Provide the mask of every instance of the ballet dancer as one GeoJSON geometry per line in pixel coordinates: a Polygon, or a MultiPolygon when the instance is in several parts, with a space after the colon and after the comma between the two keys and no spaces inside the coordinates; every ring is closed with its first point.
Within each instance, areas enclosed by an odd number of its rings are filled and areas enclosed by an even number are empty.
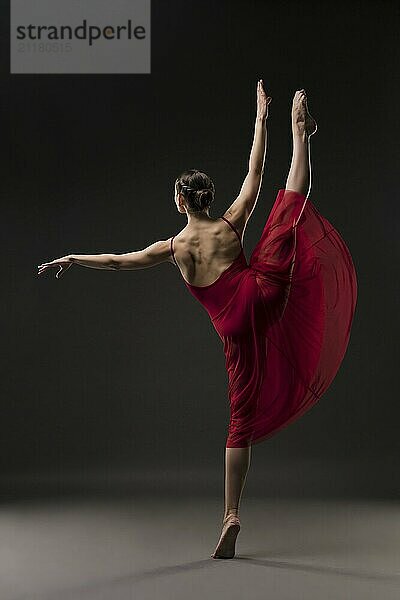
{"type": "Polygon", "coordinates": [[[185,171],[175,180],[174,199],[177,210],[187,218],[187,225],[176,235],[153,243],[143,249],[121,254],[112,253],[92,255],[72,254],[38,265],[38,276],[55,267],[59,279],[72,265],[111,270],[133,270],[147,268],[168,262],[176,266],[185,286],[206,310],[223,346],[226,362],[230,416],[225,451],[224,508],[221,533],[212,558],[233,558],[240,525],[239,509],[250,464],[252,445],[263,441],[296,420],[316,403],[326,391],[337,372],[347,349],[357,296],[356,274],[349,250],[339,233],[309,199],[311,180],[310,138],[317,130],[317,124],[309,112],[305,89],[296,90],[291,109],[293,152],[285,187],[279,190],[260,238],[247,263],[242,242],[245,228],[258,200],[265,165],[268,112],[272,98],[265,91],[263,81],[257,83],[256,120],[247,173],[238,195],[220,218],[209,216],[215,193],[214,183],[208,175],[196,169],[185,171]]]}

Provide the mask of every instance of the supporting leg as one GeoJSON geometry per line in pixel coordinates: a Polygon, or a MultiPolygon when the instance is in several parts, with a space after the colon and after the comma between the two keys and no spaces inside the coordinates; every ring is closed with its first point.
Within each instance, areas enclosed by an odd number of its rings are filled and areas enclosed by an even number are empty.
{"type": "Polygon", "coordinates": [[[303,89],[295,92],[292,108],[292,119],[293,151],[291,164],[286,184],[286,189],[294,190],[308,197],[311,181],[311,171],[310,148],[309,138],[318,129],[315,121],[308,112],[306,95],[303,89]]]}
{"type": "Polygon", "coordinates": [[[250,464],[251,456],[251,446],[243,448],[225,448],[225,502],[224,519],[230,514],[238,515],[240,502],[250,464]]]}
{"type": "Polygon", "coordinates": [[[239,507],[242,494],[246,478],[250,463],[251,451],[251,446],[243,448],[226,448],[225,461],[225,508],[221,535],[214,552],[211,556],[214,558],[233,558],[235,554],[235,546],[237,536],[240,530],[239,507]]]}

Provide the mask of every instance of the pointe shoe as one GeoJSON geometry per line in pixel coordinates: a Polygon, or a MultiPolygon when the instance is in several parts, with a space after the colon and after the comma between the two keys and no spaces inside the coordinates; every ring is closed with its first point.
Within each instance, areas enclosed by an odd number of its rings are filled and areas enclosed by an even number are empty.
{"type": "Polygon", "coordinates": [[[226,559],[233,558],[235,554],[235,549],[236,539],[241,527],[240,520],[238,516],[230,514],[223,521],[222,533],[214,553],[210,556],[215,559],[220,558],[226,559]]]}

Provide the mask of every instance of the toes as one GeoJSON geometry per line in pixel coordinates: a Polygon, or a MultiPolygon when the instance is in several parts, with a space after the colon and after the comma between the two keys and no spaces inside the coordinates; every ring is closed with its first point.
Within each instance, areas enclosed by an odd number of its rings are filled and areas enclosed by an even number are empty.
{"type": "Polygon", "coordinates": [[[295,93],[294,97],[293,102],[299,104],[303,103],[303,102],[306,98],[306,93],[304,89],[300,90],[297,90],[295,93]]]}

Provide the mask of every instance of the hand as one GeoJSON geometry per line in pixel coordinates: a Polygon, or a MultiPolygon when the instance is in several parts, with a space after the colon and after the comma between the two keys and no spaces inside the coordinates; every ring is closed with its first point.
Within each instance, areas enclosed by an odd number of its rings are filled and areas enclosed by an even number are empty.
{"type": "Polygon", "coordinates": [[[268,116],[268,106],[273,98],[266,95],[263,85],[263,80],[259,80],[257,84],[257,118],[261,118],[266,119],[268,116]]]}
{"type": "Polygon", "coordinates": [[[50,268],[55,267],[60,268],[56,274],[56,278],[60,278],[64,272],[70,268],[73,263],[69,255],[54,260],[50,262],[44,263],[38,266],[39,271],[38,272],[38,276],[50,268]]]}

